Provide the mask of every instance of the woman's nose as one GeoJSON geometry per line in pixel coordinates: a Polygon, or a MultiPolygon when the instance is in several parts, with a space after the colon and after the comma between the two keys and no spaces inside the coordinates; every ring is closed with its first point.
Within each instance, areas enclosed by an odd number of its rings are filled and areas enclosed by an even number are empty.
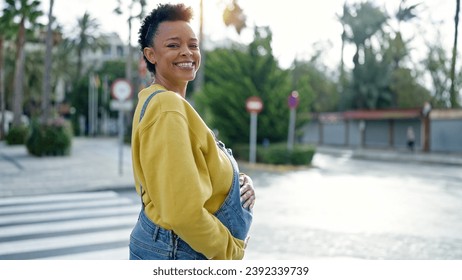
{"type": "Polygon", "coordinates": [[[181,48],[181,55],[186,56],[190,56],[192,55],[192,51],[190,50],[188,46],[185,46],[181,48]]]}

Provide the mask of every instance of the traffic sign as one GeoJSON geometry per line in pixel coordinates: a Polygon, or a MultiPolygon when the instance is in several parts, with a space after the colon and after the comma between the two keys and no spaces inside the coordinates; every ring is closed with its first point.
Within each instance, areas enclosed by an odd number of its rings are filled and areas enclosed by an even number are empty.
{"type": "Polygon", "coordinates": [[[252,96],[246,99],[246,110],[250,113],[260,113],[263,109],[263,103],[260,97],[256,96],[252,96]]]}
{"type": "Polygon", "coordinates": [[[132,87],[129,81],[125,79],[117,79],[112,83],[111,92],[112,96],[116,99],[122,101],[126,100],[130,98],[133,92],[132,87]]]}
{"type": "Polygon", "coordinates": [[[297,107],[299,103],[299,95],[297,91],[292,91],[288,98],[288,105],[290,109],[292,109],[297,108],[297,107]]]}
{"type": "Polygon", "coordinates": [[[131,100],[119,101],[121,100],[111,100],[110,103],[110,109],[115,111],[118,110],[124,111],[128,111],[132,110],[133,106],[133,101],[131,100]]]}

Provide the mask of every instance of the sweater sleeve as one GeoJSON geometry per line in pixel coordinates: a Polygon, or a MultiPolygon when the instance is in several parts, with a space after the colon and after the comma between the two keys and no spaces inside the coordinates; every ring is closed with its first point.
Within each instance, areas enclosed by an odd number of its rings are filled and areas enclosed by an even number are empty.
{"type": "Polygon", "coordinates": [[[185,117],[177,112],[163,112],[153,124],[142,132],[141,141],[141,162],[146,183],[146,190],[158,212],[160,220],[169,227],[195,250],[203,254],[210,259],[242,259],[244,252],[244,242],[233,237],[225,226],[212,214],[203,207],[212,194],[212,185],[210,180],[206,163],[200,148],[200,143],[191,130],[185,117]]]}

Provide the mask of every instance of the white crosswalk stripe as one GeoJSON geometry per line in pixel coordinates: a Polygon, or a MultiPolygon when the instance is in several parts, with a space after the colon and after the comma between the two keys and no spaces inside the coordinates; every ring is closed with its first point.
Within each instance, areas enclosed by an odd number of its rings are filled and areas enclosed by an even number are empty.
{"type": "Polygon", "coordinates": [[[136,221],[140,208],[139,204],[112,191],[91,192],[8,198],[0,199],[0,260],[31,259],[84,259],[91,260],[95,259],[115,260],[128,258],[128,249],[129,235],[136,221]]]}

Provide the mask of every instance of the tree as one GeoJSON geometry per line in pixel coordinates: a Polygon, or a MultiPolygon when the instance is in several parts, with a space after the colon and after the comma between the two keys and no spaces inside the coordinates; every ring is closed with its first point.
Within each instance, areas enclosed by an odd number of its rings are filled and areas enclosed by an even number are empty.
{"type": "Polygon", "coordinates": [[[457,54],[458,32],[459,15],[460,9],[460,0],[456,0],[456,11],[454,21],[455,28],[454,35],[454,41],[452,53],[451,68],[450,77],[451,81],[450,92],[450,100],[451,106],[452,108],[459,107],[458,98],[458,94],[459,94],[455,89],[455,82],[456,84],[455,77],[455,71],[457,58],[457,54]]]}
{"type": "Polygon", "coordinates": [[[30,28],[37,27],[37,19],[43,14],[40,10],[40,1],[36,0],[6,0],[6,4],[5,11],[7,11],[11,14],[14,21],[19,21],[18,26],[16,40],[16,51],[15,64],[14,85],[13,118],[13,126],[17,126],[21,124],[22,108],[23,104],[23,90],[24,70],[25,52],[24,48],[26,41],[26,26],[30,26],[30,28]]]}
{"type": "Polygon", "coordinates": [[[0,18],[0,30],[3,30],[0,34],[0,140],[4,138],[5,134],[4,127],[5,129],[6,107],[5,86],[4,82],[5,80],[5,76],[4,49],[5,41],[10,40],[13,36],[12,19],[12,15],[9,10],[5,10],[0,18]]]}
{"type": "Polygon", "coordinates": [[[50,102],[51,80],[52,55],[53,39],[52,25],[53,23],[53,12],[54,0],[50,0],[48,17],[48,21],[46,37],[46,44],[45,63],[45,67],[43,81],[42,102],[41,106],[42,110],[42,115],[43,121],[48,120],[50,113],[50,102]]]}
{"type": "MultiPolygon", "coordinates": [[[[196,95],[196,105],[210,127],[219,130],[219,137],[229,144],[238,143],[248,143],[250,114],[245,110],[246,99],[251,96],[260,96],[265,106],[258,118],[258,138],[261,142],[265,137],[274,142],[285,140],[287,136],[287,125],[289,118],[289,111],[287,105],[287,97],[293,89],[288,71],[280,69],[277,62],[272,53],[271,45],[272,33],[268,27],[256,27],[254,31],[254,41],[248,46],[234,45],[230,48],[215,49],[207,54],[208,60],[205,70],[205,82],[204,89],[196,95]]],[[[305,94],[300,91],[300,99],[306,102],[305,94]]],[[[307,112],[309,106],[301,106],[299,110],[307,112]]]]}
{"type": "Polygon", "coordinates": [[[346,31],[346,40],[355,44],[356,50],[353,60],[355,66],[359,64],[362,59],[363,61],[366,52],[365,48],[371,45],[371,39],[373,35],[380,31],[387,20],[387,16],[380,8],[376,7],[370,2],[355,3],[351,7],[344,9],[343,21],[346,31]]]}
{"type": "Polygon", "coordinates": [[[439,33],[437,39],[431,42],[432,43],[427,43],[428,49],[428,54],[424,60],[424,64],[430,76],[432,83],[433,87],[433,91],[431,103],[436,108],[446,108],[450,107],[450,98],[449,94],[450,80],[450,60],[445,50],[441,44],[440,35],[439,33]]]}
{"type": "Polygon", "coordinates": [[[292,66],[291,71],[293,83],[293,88],[298,89],[299,93],[304,92],[304,98],[307,99],[307,103],[299,105],[303,106],[307,106],[309,112],[325,112],[336,111],[338,108],[340,98],[336,88],[336,84],[329,76],[329,72],[326,67],[320,64],[321,58],[321,50],[318,50],[311,58],[309,61],[301,61],[295,60],[292,66]]]}
{"type": "Polygon", "coordinates": [[[400,63],[409,53],[404,40],[402,36],[401,27],[403,23],[409,22],[413,20],[418,18],[416,10],[420,4],[415,4],[410,6],[406,6],[406,0],[401,0],[399,7],[393,17],[397,23],[397,27],[394,31],[394,37],[389,38],[390,42],[390,46],[392,58],[394,65],[394,69],[401,67],[400,63]]]}
{"type": "Polygon", "coordinates": [[[72,40],[73,44],[76,46],[77,58],[77,81],[79,81],[83,74],[83,55],[85,51],[90,50],[95,50],[99,48],[103,48],[106,44],[106,37],[102,35],[99,31],[99,27],[100,25],[97,19],[91,17],[91,15],[86,11],[83,16],[77,19],[77,25],[76,29],[78,33],[77,33],[72,40]]]}
{"type": "Polygon", "coordinates": [[[392,70],[389,59],[384,53],[383,47],[378,49],[373,44],[382,46],[384,41],[384,36],[375,36],[376,34],[383,35],[382,28],[389,18],[380,8],[376,7],[369,2],[364,2],[344,8],[344,13],[340,20],[345,29],[345,36],[347,41],[354,43],[356,47],[356,51],[353,57],[354,68],[352,72],[350,85],[347,90],[350,106],[351,108],[362,109],[373,109],[390,107],[393,103],[393,98],[390,85],[392,81],[392,70]]]}
{"type": "MultiPolygon", "coordinates": [[[[128,42],[128,51],[127,56],[126,69],[125,78],[132,83],[133,53],[131,44],[132,22],[135,19],[141,20],[145,16],[145,12],[146,0],[131,0],[128,5],[128,19],[127,19],[129,35],[128,42]],[[139,12],[133,12],[133,10],[138,3],[139,5],[139,12]]],[[[122,8],[122,1],[118,0],[118,5],[114,12],[119,15],[123,15],[122,8]]]]}
{"type": "Polygon", "coordinates": [[[364,48],[364,62],[355,66],[353,70],[353,79],[351,83],[349,98],[350,98],[349,102],[354,109],[381,109],[390,107],[392,103],[392,95],[390,87],[392,74],[391,64],[389,60],[383,59],[378,59],[377,51],[370,47],[364,48]]]}
{"type": "Polygon", "coordinates": [[[392,76],[391,91],[396,95],[397,101],[396,106],[399,108],[417,108],[422,107],[425,102],[431,100],[431,96],[429,91],[424,87],[418,83],[415,78],[411,69],[401,67],[394,70],[392,76]]]}

